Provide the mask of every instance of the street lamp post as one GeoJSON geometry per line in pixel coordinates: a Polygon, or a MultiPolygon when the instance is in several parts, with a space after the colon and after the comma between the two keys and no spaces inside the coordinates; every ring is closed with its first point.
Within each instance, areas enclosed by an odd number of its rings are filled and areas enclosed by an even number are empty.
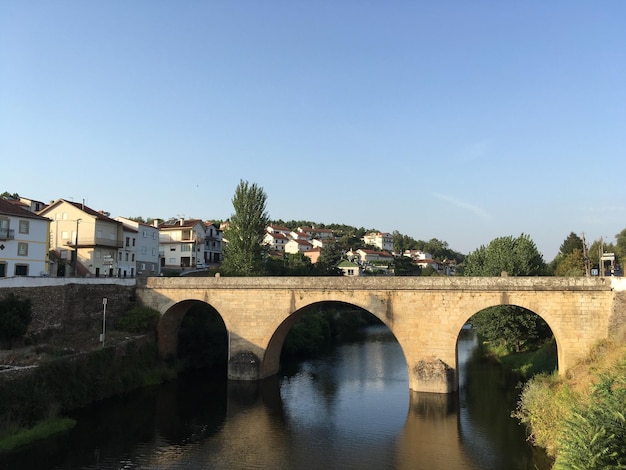
{"type": "Polygon", "coordinates": [[[103,298],[103,314],[102,333],[100,338],[102,345],[103,349],[105,344],[106,323],[106,315],[107,297],[103,298]]]}
{"type": "Polygon", "coordinates": [[[75,254],[74,273],[74,277],[78,277],[78,240],[79,228],[79,224],[82,219],[80,219],[80,218],[76,220],[76,227],[75,250],[75,254]]]}

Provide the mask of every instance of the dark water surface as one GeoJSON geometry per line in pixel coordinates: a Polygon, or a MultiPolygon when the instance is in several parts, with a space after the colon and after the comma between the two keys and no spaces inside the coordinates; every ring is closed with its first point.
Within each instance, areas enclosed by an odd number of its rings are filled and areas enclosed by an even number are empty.
{"type": "Polygon", "coordinates": [[[259,384],[229,383],[204,376],[188,376],[171,383],[110,400],[77,413],[78,426],[70,432],[7,456],[0,456],[1,469],[422,469],[426,470],[485,469],[548,469],[551,465],[543,453],[532,449],[526,442],[524,429],[510,417],[519,389],[499,368],[470,358],[477,341],[472,332],[463,330],[458,343],[459,359],[462,363],[459,393],[448,395],[411,393],[408,389],[407,367],[400,347],[385,327],[371,327],[364,342],[344,345],[325,356],[285,368],[283,375],[259,384]]]}

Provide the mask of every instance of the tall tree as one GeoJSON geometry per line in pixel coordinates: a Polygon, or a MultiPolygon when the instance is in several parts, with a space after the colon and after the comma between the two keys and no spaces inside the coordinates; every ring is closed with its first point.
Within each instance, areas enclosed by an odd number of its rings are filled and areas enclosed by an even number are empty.
{"type": "Polygon", "coordinates": [[[583,243],[581,238],[573,232],[571,232],[561,245],[560,248],[560,253],[564,255],[568,255],[577,249],[582,251],[582,245],[583,243]]]}
{"type": "Polygon", "coordinates": [[[321,249],[320,255],[314,266],[317,275],[326,276],[338,276],[342,275],[342,271],[337,266],[341,260],[343,254],[341,249],[336,242],[331,242],[321,249]]]}
{"type": "MultiPolygon", "coordinates": [[[[510,236],[494,239],[487,247],[483,246],[466,256],[464,274],[468,276],[499,276],[503,271],[513,276],[528,276],[545,274],[546,266],[542,256],[528,235],[522,234],[517,239],[510,236]]],[[[521,307],[510,305],[501,305],[484,309],[473,316],[469,321],[481,336],[490,341],[497,341],[518,352],[524,341],[541,340],[551,337],[551,332],[545,321],[535,314],[521,307]]]]}
{"type": "Polygon", "coordinates": [[[235,212],[231,217],[229,226],[223,235],[227,242],[224,252],[224,259],[220,270],[226,275],[237,276],[252,276],[264,274],[265,250],[262,243],[266,228],[269,222],[269,217],[266,211],[266,204],[267,196],[263,189],[255,183],[250,184],[246,181],[241,180],[235,191],[232,201],[235,212]]]}
{"type": "Polygon", "coordinates": [[[468,255],[465,260],[464,275],[469,276],[498,276],[505,272],[512,276],[533,276],[546,274],[546,265],[541,254],[529,236],[522,233],[519,237],[515,238],[511,236],[496,238],[486,247],[484,245],[468,255]]]}

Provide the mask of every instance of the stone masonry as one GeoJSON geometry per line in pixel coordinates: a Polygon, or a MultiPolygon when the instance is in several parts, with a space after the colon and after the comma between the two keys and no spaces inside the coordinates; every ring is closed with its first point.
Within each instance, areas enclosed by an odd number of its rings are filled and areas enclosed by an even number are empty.
{"type": "Polygon", "coordinates": [[[541,316],[552,329],[557,343],[559,372],[564,373],[588,352],[597,341],[610,337],[623,327],[626,317],[626,282],[620,278],[510,277],[492,278],[450,277],[365,277],[361,278],[330,277],[217,278],[148,278],[145,284],[137,286],[137,297],[140,302],[162,312],[158,330],[159,349],[163,355],[176,354],[179,325],[186,311],[197,301],[208,303],[221,315],[229,335],[229,378],[235,380],[259,380],[278,373],[280,353],[285,336],[291,327],[302,315],[306,307],[321,302],[339,302],[359,307],[371,313],[388,326],[400,344],[407,362],[410,390],[424,392],[449,393],[458,389],[456,344],[461,327],[477,312],[487,307],[507,304],[521,306],[541,316]]]}

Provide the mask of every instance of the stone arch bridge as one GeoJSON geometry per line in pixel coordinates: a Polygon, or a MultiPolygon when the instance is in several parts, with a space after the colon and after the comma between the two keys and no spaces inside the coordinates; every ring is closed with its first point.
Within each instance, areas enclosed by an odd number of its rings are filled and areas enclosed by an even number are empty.
{"type": "Polygon", "coordinates": [[[551,328],[557,343],[559,372],[563,373],[585,355],[597,341],[617,334],[626,319],[626,282],[620,278],[499,277],[364,277],[356,278],[334,277],[182,278],[152,278],[137,286],[137,297],[142,304],[157,309],[162,315],[158,328],[159,349],[163,355],[176,354],[180,322],[189,308],[198,300],[215,308],[222,318],[228,332],[229,344],[228,378],[234,380],[259,380],[278,373],[280,353],[287,332],[307,307],[322,302],[339,302],[364,309],[379,319],[391,330],[401,347],[407,363],[410,389],[414,391],[444,393],[456,391],[458,386],[456,345],[460,330],[470,317],[486,307],[509,304],[526,308],[541,316],[551,328]]]}

